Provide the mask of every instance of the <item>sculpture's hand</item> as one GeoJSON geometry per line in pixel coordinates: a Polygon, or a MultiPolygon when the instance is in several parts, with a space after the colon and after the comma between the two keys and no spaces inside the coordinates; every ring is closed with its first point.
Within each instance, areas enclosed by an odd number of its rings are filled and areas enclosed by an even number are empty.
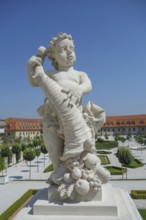
{"type": "Polygon", "coordinates": [[[29,60],[27,64],[27,66],[28,78],[32,86],[38,86],[40,81],[42,78],[45,72],[44,72],[42,64],[43,61],[42,61],[41,57],[36,56],[32,56],[29,60]]]}
{"type": "Polygon", "coordinates": [[[43,64],[46,54],[46,48],[42,46],[38,48],[38,55],[36,56],[32,56],[29,60],[27,64],[27,69],[29,82],[30,82],[32,86],[38,86],[40,81],[43,76],[44,72],[43,68],[43,64]]]}
{"type": "Polygon", "coordinates": [[[27,66],[31,67],[31,68],[35,69],[36,66],[41,66],[42,64],[42,59],[40,57],[36,56],[32,56],[29,60],[27,66]]]}

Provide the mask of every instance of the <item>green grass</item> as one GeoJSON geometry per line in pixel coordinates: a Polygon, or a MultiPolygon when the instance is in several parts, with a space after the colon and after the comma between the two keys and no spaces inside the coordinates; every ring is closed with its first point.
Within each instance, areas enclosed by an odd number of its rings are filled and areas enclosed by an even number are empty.
{"type": "Polygon", "coordinates": [[[146,209],[140,209],[138,210],[143,220],[146,220],[146,209]]]}
{"type": "Polygon", "coordinates": [[[121,175],[126,172],[126,168],[124,168],[113,166],[106,166],[105,168],[109,171],[111,175],[121,175]]]}
{"type": "Polygon", "coordinates": [[[110,164],[109,158],[107,156],[103,155],[98,155],[98,157],[99,157],[101,161],[101,165],[105,165],[110,164]]]}
{"type": "Polygon", "coordinates": [[[7,220],[21,207],[27,200],[28,199],[33,195],[35,195],[35,193],[39,190],[33,189],[28,190],[26,193],[25,193],[17,200],[6,210],[0,215],[0,220],[7,220]]]}
{"type": "Polygon", "coordinates": [[[144,166],[144,164],[139,160],[135,158],[132,160],[132,162],[126,167],[132,168],[136,168],[144,166]]]}
{"type": "Polygon", "coordinates": [[[132,168],[136,168],[144,166],[144,164],[139,160],[135,158],[133,158],[133,159],[129,165],[123,164],[124,167],[132,168]]]}
{"type": "Polygon", "coordinates": [[[44,171],[43,172],[43,173],[52,172],[54,170],[53,165],[54,164],[51,164],[47,167],[46,167],[44,171]]]}

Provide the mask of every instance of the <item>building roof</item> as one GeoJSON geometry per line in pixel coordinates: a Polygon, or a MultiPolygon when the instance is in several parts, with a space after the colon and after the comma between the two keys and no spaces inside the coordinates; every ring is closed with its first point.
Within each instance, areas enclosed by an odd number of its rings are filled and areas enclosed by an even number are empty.
{"type": "Polygon", "coordinates": [[[131,115],[115,116],[107,116],[106,118],[106,122],[103,127],[132,127],[136,126],[141,127],[146,126],[146,114],[141,114],[143,115],[131,115]]]}
{"type": "MultiPolygon", "coordinates": [[[[143,115],[132,115],[114,116],[106,116],[106,122],[103,127],[105,128],[116,127],[142,127],[146,126],[146,114],[141,114],[143,115]]],[[[8,131],[29,131],[42,130],[43,125],[42,127],[43,120],[39,118],[15,118],[9,117],[11,118],[6,119],[6,123],[5,130],[8,131]]]]}
{"type": "Polygon", "coordinates": [[[27,131],[31,130],[29,131],[41,130],[42,128],[42,119],[34,118],[35,119],[29,118],[8,118],[7,120],[6,118],[6,123],[5,130],[8,131],[26,131],[27,129],[27,131]]]}

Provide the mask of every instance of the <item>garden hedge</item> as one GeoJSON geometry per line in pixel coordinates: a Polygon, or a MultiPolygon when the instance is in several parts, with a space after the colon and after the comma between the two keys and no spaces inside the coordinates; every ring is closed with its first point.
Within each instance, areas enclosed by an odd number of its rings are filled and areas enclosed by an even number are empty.
{"type": "Polygon", "coordinates": [[[35,195],[35,193],[39,190],[35,189],[31,189],[29,190],[25,193],[17,200],[6,210],[0,215],[0,220],[7,220],[21,207],[27,200],[28,199],[33,195],[35,195]]]}
{"type": "Polygon", "coordinates": [[[131,190],[131,195],[133,199],[146,199],[146,190],[131,190]]]}

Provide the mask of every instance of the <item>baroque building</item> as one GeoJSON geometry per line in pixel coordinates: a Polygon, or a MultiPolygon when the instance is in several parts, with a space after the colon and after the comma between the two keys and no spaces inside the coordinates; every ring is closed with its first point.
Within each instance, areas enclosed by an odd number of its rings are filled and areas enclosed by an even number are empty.
{"type": "Polygon", "coordinates": [[[120,135],[126,135],[130,134],[131,135],[146,134],[146,114],[142,114],[144,115],[133,115],[115,116],[108,116],[106,117],[106,121],[103,127],[102,127],[98,133],[98,135],[104,136],[105,135],[112,136],[117,134],[120,135]]]}
{"type": "Polygon", "coordinates": [[[34,139],[36,137],[41,137],[42,133],[42,119],[18,118],[11,118],[13,117],[6,119],[5,132],[5,138],[10,139],[8,140],[12,141],[16,138],[20,137],[25,140],[26,139],[34,139]]]}
{"type": "MultiPolygon", "coordinates": [[[[146,134],[146,114],[142,114],[144,115],[134,115],[114,116],[107,116],[106,118],[106,122],[102,128],[98,131],[98,135],[105,136],[105,135],[112,136],[117,135],[115,134],[122,135],[126,135],[130,134],[131,135],[146,134]]],[[[8,139],[12,141],[16,138],[20,137],[23,139],[32,139],[36,137],[41,137],[43,132],[42,130],[43,124],[42,126],[43,121],[42,119],[26,118],[12,118],[12,117],[5,120],[6,121],[2,120],[1,125],[5,126],[4,136],[8,139]]]]}

